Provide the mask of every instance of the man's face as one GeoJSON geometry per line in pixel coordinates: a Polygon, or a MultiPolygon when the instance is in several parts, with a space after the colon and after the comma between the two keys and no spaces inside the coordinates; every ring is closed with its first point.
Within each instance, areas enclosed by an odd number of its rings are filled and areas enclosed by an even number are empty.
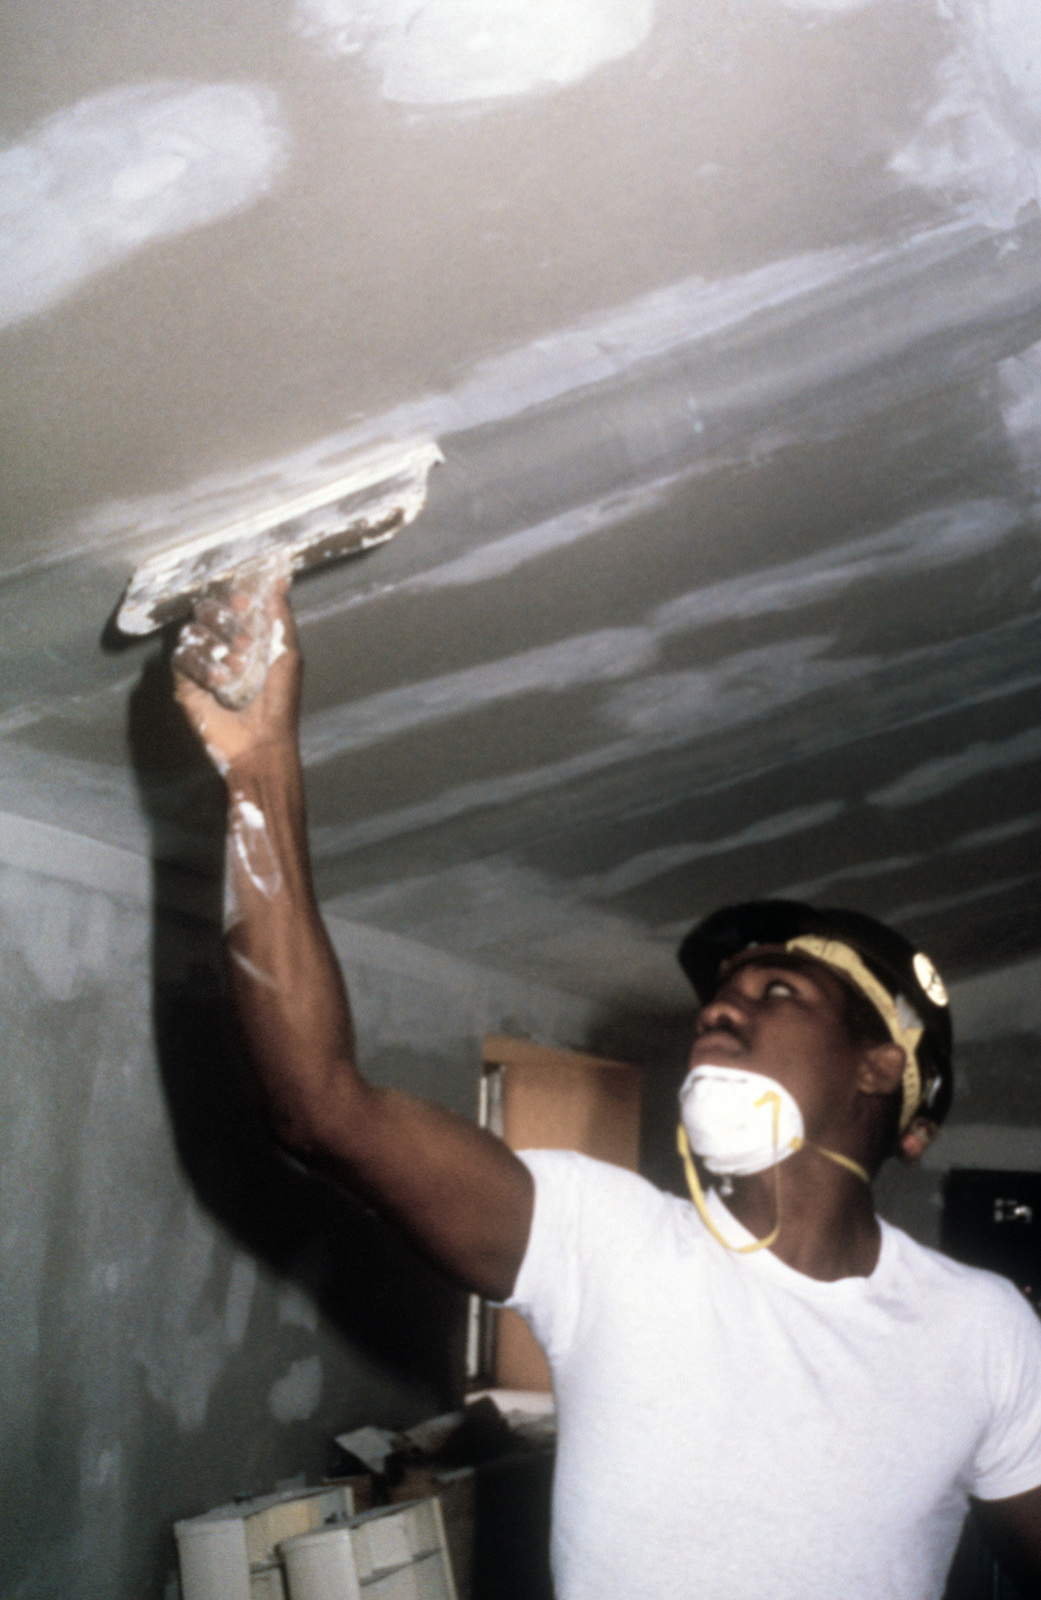
{"type": "Polygon", "coordinates": [[[808,1138],[819,1141],[843,1125],[853,1098],[861,1053],[851,1040],[845,1019],[842,983],[823,965],[776,947],[761,946],[741,954],[722,968],[719,989],[700,1014],[689,1064],[740,1067],[776,1079],[794,1096],[802,1111],[808,1138]]]}

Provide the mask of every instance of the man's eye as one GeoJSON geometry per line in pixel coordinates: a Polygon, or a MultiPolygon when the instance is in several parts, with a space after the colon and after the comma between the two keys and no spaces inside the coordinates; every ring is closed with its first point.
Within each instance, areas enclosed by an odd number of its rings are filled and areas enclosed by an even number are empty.
{"type": "Polygon", "coordinates": [[[771,981],[766,985],[765,994],[771,997],[780,995],[781,996],[789,997],[793,996],[795,992],[792,986],[783,980],[776,979],[771,981]]]}

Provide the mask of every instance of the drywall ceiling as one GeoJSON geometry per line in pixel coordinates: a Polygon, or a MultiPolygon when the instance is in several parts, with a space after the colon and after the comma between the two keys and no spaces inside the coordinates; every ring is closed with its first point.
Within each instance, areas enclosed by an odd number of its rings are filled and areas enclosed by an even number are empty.
{"type": "Polygon", "coordinates": [[[722,900],[774,892],[852,904],[893,919],[957,976],[1041,949],[1038,906],[1041,746],[1041,561],[1041,25],[1034,0],[273,0],[39,6],[14,0],[6,6],[0,261],[2,469],[0,808],[12,815],[191,864],[206,855],[207,784],[163,718],[156,643],[116,649],[107,623],[134,561],[218,518],[319,484],[366,444],[425,433],[444,449],[423,518],[380,552],[298,584],[295,599],[307,660],[304,743],[320,896],[340,914],[613,1003],[672,1006],[685,994],[671,954],[680,930],[722,900]]]}

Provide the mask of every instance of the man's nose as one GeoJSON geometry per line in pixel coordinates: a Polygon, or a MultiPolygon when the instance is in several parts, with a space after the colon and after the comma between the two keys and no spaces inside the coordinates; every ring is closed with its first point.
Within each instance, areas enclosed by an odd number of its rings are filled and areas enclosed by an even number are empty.
{"type": "Polygon", "coordinates": [[[743,1006],[740,996],[731,992],[717,995],[702,1008],[697,1025],[699,1033],[710,1031],[721,1026],[725,1028],[728,1024],[738,1030],[747,1019],[747,1013],[743,1006]]]}

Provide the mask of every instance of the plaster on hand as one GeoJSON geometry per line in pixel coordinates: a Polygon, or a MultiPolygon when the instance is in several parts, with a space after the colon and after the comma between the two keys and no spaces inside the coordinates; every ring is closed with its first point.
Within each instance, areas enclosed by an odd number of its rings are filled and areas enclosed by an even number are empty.
{"type": "Polygon", "coordinates": [[[174,658],[177,666],[231,710],[242,710],[262,689],[270,664],[287,652],[284,623],[272,614],[272,602],[276,589],[288,577],[288,565],[283,555],[277,553],[228,578],[212,583],[195,597],[192,619],[182,628],[174,658]]]}
{"type": "Polygon", "coordinates": [[[281,618],[276,618],[271,631],[271,635],[268,659],[268,667],[281,656],[288,652],[284,624],[281,618]]]}
{"type": "Polygon", "coordinates": [[[207,739],[208,725],[204,716],[198,720],[197,729],[207,755],[216,770],[221,777],[226,777],[230,771],[230,762],[221,749],[207,739]]]}

